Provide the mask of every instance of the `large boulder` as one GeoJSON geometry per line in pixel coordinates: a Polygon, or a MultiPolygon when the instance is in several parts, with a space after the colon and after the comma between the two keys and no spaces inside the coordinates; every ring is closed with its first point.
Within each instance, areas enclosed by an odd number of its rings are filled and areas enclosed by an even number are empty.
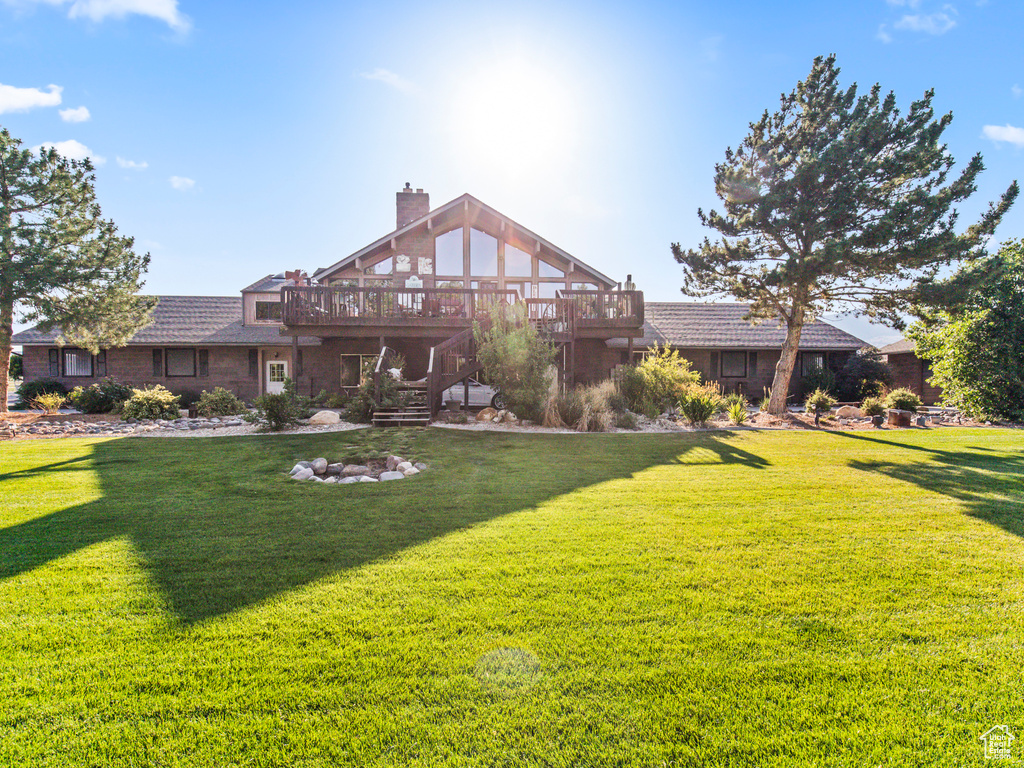
{"type": "Polygon", "coordinates": [[[387,470],[392,471],[396,470],[398,465],[405,461],[405,459],[396,455],[389,455],[386,460],[386,466],[387,470]]]}
{"type": "Polygon", "coordinates": [[[386,471],[380,474],[380,481],[389,481],[393,480],[404,479],[405,475],[404,473],[397,471],[386,471]]]}
{"type": "Polygon", "coordinates": [[[296,473],[292,475],[293,479],[301,481],[305,481],[315,477],[314,471],[310,468],[302,468],[296,473]]]}
{"type": "Polygon", "coordinates": [[[310,462],[310,467],[316,475],[322,475],[326,473],[328,463],[326,458],[317,458],[310,462]]]}
{"type": "Polygon", "coordinates": [[[409,477],[414,475],[419,474],[420,471],[413,466],[409,466],[409,467],[402,471],[405,477],[409,477]]]}
{"type": "Polygon", "coordinates": [[[846,405],[836,409],[836,416],[839,418],[862,418],[864,415],[860,408],[854,406],[846,405]]]}
{"type": "Polygon", "coordinates": [[[325,474],[329,476],[336,476],[341,475],[344,469],[345,465],[342,463],[332,463],[327,465],[325,474]]]}
{"type": "Polygon", "coordinates": [[[336,411],[322,410],[313,415],[309,420],[309,423],[315,425],[332,425],[340,423],[340,416],[336,411]]]}
{"type": "Polygon", "coordinates": [[[485,407],[476,416],[476,421],[493,421],[499,412],[492,407],[485,407]]]}
{"type": "Polygon", "coordinates": [[[347,477],[363,475],[369,474],[371,470],[366,465],[360,465],[350,464],[344,466],[341,472],[342,476],[347,477]]]}
{"type": "Polygon", "coordinates": [[[404,461],[397,465],[395,468],[396,471],[403,472],[413,467],[412,463],[408,461],[404,461]]]}

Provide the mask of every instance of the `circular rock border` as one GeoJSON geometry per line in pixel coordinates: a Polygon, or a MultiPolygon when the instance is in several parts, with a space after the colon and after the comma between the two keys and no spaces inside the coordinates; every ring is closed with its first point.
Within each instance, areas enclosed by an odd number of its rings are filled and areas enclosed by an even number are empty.
{"type": "Polygon", "coordinates": [[[396,455],[389,455],[386,460],[370,459],[362,463],[329,462],[325,457],[319,457],[309,461],[298,461],[289,473],[290,478],[297,481],[309,481],[330,484],[348,484],[360,482],[378,482],[404,479],[419,474],[428,468],[424,462],[413,462],[396,455]]]}

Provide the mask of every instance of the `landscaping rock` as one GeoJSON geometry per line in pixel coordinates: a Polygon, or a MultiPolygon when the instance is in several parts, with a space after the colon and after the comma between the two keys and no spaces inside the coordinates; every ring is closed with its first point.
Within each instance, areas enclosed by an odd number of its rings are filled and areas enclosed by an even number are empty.
{"type": "Polygon", "coordinates": [[[395,467],[395,471],[404,472],[408,469],[412,468],[413,464],[407,461],[403,461],[395,467]]]}
{"type": "Polygon", "coordinates": [[[427,469],[427,465],[422,462],[418,462],[414,464],[415,468],[422,472],[423,471],[427,469]]]}
{"type": "Polygon", "coordinates": [[[393,480],[404,479],[405,475],[403,472],[395,471],[386,471],[380,474],[380,481],[389,481],[393,480]]]}
{"type": "Polygon", "coordinates": [[[322,483],[324,482],[324,479],[318,476],[315,475],[311,477],[308,480],[317,482],[322,483]]]}
{"type": "Polygon", "coordinates": [[[405,461],[404,458],[394,455],[390,455],[386,460],[386,466],[389,471],[394,471],[401,462],[405,461]]]}
{"type": "Polygon", "coordinates": [[[845,405],[847,406],[842,406],[835,411],[835,415],[840,418],[862,418],[864,415],[860,408],[853,406],[845,405]]]}
{"type": "Polygon", "coordinates": [[[331,484],[335,484],[339,481],[337,476],[327,476],[323,481],[324,483],[331,484]]]}
{"type": "Polygon", "coordinates": [[[361,465],[351,464],[349,465],[345,465],[341,474],[346,477],[364,475],[369,474],[371,470],[367,466],[361,465]]]}
{"type": "Polygon", "coordinates": [[[298,461],[297,463],[296,461],[296,466],[303,468],[309,468],[310,466],[310,462],[306,461],[298,461]]]}
{"type": "Polygon", "coordinates": [[[420,473],[420,471],[413,466],[409,466],[407,469],[403,470],[404,477],[409,477],[420,473]]]}
{"type": "Polygon", "coordinates": [[[348,484],[360,482],[362,478],[357,476],[351,476],[347,477],[343,477],[338,480],[339,484],[348,484]]]}
{"type": "Polygon", "coordinates": [[[316,476],[312,469],[307,467],[308,468],[303,468],[293,475],[292,476],[293,479],[303,481],[308,480],[316,476]]]}
{"type": "Polygon", "coordinates": [[[333,411],[323,410],[314,414],[309,420],[309,424],[324,425],[331,425],[340,423],[340,418],[339,414],[333,411]]]}
{"type": "Polygon", "coordinates": [[[911,420],[914,414],[910,411],[893,409],[889,409],[887,413],[888,415],[888,419],[887,423],[891,426],[902,427],[911,427],[911,420]]]}
{"type": "Polygon", "coordinates": [[[323,475],[326,471],[328,464],[327,459],[320,457],[322,458],[317,458],[310,462],[310,467],[316,475],[323,475]]]}
{"type": "Polygon", "coordinates": [[[332,463],[328,464],[326,469],[325,474],[329,476],[336,476],[341,475],[344,469],[345,465],[342,463],[332,463]]]}
{"type": "Polygon", "coordinates": [[[501,411],[501,421],[504,423],[514,423],[518,421],[518,419],[512,411],[508,410],[501,411]]]}
{"type": "Polygon", "coordinates": [[[365,475],[358,477],[358,482],[378,482],[378,479],[365,475]]]}
{"type": "Polygon", "coordinates": [[[290,473],[291,476],[295,476],[299,472],[304,469],[308,469],[308,463],[304,462],[296,464],[293,468],[290,473]],[[307,466],[302,466],[305,464],[307,466]]]}
{"type": "Polygon", "coordinates": [[[488,407],[481,410],[476,416],[476,421],[492,421],[498,413],[494,408],[488,407]]]}

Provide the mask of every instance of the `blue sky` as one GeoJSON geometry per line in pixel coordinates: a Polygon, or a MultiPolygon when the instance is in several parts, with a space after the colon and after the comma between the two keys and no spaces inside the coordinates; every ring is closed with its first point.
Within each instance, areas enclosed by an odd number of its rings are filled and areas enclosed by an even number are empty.
{"type": "MultiPolygon", "coordinates": [[[[0,0],[0,123],[29,146],[50,143],[97,158],[97,188],[104,212],[152,256],[147,293],[230,295],[266,273],[329,265],[394,228],[394,193],[408,182],[429,192],[434,207],[467,191],[617,280],[630,273],[649,300],[679,300],[680,270],[671,257],[670,242],[696,245],[704,235],[695,210],[714,207],[713,167],[759,115],[807,74],[815,55],[836,53],[844,82],[893,90],[902,108],[933,87],[937,111],[955,114],[945,137],[959,167],[980,151],[988,168],[960,220],[967,225],[1016,178],[1024,179],[1024,4],[1016,0],[862,0],[858,2],[581,2],[203,3],[169,0],[0,0]]],[[[899,335],[860,320],[840,319],[837,324],[876,344],[899,335]]],[[[1024,236],[1024,203],[1005,218],[996,240],[1024,236]]]]}

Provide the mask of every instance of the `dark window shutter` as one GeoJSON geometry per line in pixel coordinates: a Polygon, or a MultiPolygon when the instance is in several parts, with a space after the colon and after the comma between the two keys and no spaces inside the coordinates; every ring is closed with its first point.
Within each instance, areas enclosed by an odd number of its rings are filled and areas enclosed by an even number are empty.
{"type": "Polygon", "coordinates": [[[59,350],[55,349],[51,349],[48,351],[49,371],[49,377],[54,378],[60,378],[60,359],[59,350]]]}
{"type": "Polygon", "coordinates": [[[258,349],[248,349],[249,378],[253,379],[257,379],[259,375],[259,370],[258,349]]]}
{"type": "Polygon", "coordinates": [[[152,369],[154,377],[163,377],[163,357],[161,349],[153,349],[152,354],[152,369]]]}
{"type": "Polygon", "coordinates": [[[757,352],[749,352],[748,369],[748,376],[753,377],[757,375],[757,352]]]}
{"type": "Polygon", "coordinates": [[[716,379],[720,376],[719,365],[719,353],[713,350],[710,354],[710,366],[711,372],[709,378],[716,379]]]}
{"type": "Polygon", "coordinates": [[[296,365],[296,369],[295,374],[296,378],[302,374],[303,364],[303,354],[301,349],[297,349],[296,365]]]}
{"type": "Polygon", "coordinates": [[[97,377],[107,377],[107,367],[106,350],[100,350],[96,356],[95,361],[95,369],[97,377]]]}
{"type": "Polygon", "coordinates": [[[205,349],[200,349],[198,352],[198,375],[201,377],[209,377],[209,351],[205,349]]]}

